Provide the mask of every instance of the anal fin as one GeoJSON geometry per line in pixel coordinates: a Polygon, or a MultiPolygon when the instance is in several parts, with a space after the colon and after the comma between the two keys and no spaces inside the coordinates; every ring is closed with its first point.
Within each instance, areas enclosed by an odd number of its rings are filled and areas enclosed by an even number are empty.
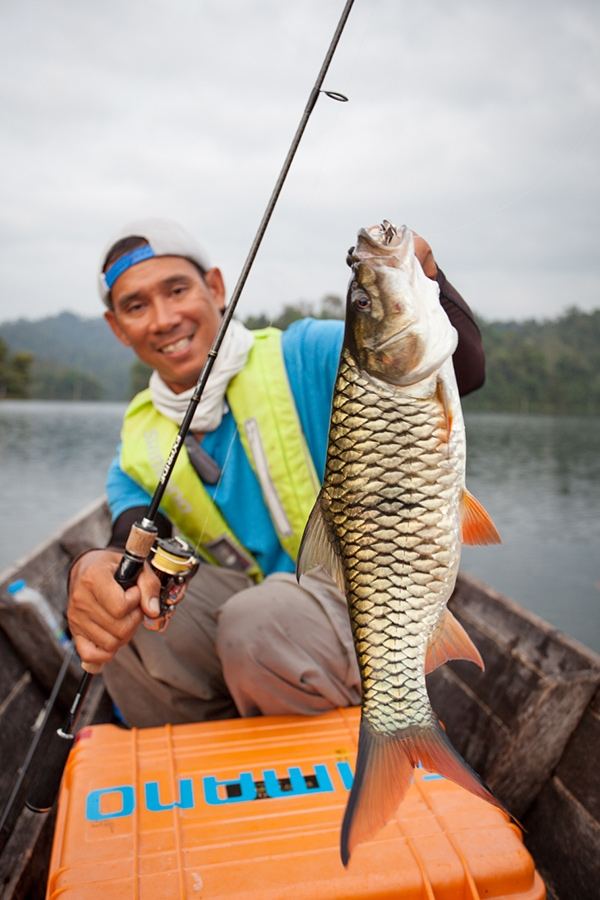
{"type": "Polygon", "coordinates": [[[431,637],[428,645],[425,663],[425,673],[428,674],[448,661],[458,659],[471,661],[484,671],[484,665],[481,655],[462,625],[447,608],[439,621],[431,637]]]}

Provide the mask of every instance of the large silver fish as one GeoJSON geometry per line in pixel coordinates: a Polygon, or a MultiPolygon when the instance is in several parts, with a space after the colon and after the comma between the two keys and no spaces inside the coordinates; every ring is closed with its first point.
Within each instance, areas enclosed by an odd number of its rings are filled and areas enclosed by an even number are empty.
{"type": "Polygon", "coordinates": [[[483,668],[481,657],[465,631],[446,607],[456,580],[462,542],[496,543],[500,537],[486,512],[465,488],[465,435],[452,358],[458,337],[440,304],[437,283],[426,277],[415,255],[412,231],[385,223],[361,230],[349,258],[353,273],[348,292],[345,336],[334,393],[325,478],[306,528],[298,560],[298,576],[320,564],[328,570],[346,595],[362,682],[362,710],[355,778],[342,825],[341,856],[345,866],[354,847],[374,834],[395,812],[411,781],[413,768],[419,764],[443,775],[490,802],[500,805],[449,743],[430,705],[424,675],[449,659],[468,658],[483,668]]]}

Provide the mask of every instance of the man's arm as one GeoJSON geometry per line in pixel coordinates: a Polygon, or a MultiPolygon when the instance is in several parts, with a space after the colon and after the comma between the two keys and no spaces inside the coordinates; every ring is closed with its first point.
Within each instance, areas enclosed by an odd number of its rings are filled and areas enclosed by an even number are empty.
{"type": "Polygon", "coordinates": [[[472,312],[466,302],[446,278],[438,266],[436,278],[440,289],[440,302],[452,324],[458,332],[458,344],[453,357],[453,361],[459,393],[465,395],[481,387],[485,379],[485,359],[480,330],[477,325],[472,312]]]}

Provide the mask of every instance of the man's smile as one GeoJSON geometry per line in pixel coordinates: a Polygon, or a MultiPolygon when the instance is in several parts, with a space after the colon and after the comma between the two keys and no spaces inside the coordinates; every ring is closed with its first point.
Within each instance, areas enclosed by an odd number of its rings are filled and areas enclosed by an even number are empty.
{"type": "Polygon", "coordinates": [[[176,340],[157,348],[157,351],[165,355],[172,355],[185,350],[189,347],[194,337],[194,333],[181,337],[176,340]]]}

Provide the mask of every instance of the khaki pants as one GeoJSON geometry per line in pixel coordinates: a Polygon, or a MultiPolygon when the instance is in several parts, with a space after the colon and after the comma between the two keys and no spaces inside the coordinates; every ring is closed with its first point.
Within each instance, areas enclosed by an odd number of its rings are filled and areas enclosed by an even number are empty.
{"type": "Polygon", "coordinates": [[[299,587],[293,574],[275,573],[256,586],[243,574],[203,564],[164,633],[155,633],[140,627],[133,640],[104,668],[104,682],[126,721],[132,726],[144,727],[240,716],[291,714],[311,715],[340,706],[357,705],[360,701],[360,681],[345,599],[327,575],[319,569],[304,577],[299,587]]]}

